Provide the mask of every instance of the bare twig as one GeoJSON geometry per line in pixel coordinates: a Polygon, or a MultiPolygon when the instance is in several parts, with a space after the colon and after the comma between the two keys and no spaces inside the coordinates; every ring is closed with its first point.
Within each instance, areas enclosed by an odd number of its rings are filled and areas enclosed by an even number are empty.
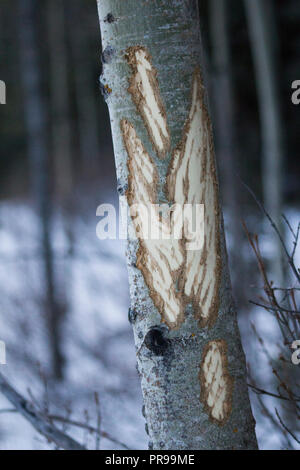
{"type": "Polygon", "coordinates": [[[13,404],[16,409],[26,420],[30,422],[35,429],[41,434],[46,437],[49,441],[54,443],[61,448],[67,450],[86,450],[84,447],[72,438],[61,431],[53,425],[49,423],[45,417],[38,412],[33,405],[17,392],[7,381],[4,376],[0,372],[0,392],[13,404]]]}
{"type": "MultiPolygon", "coordinates": [[[[49,418],[50,418],[54,421],[60,422],[64,422],[73,426],[80,428],[85,429],[90,432],[95,434],[99,432],[97,428],[87,424],[74,420],[70,419],[66,419],[65,417],[57,415],[50,415],[49,418]]],[[[111,436],[110,434],[104,431],[101,431],[101,437],[105,438],[110,441],[118,445],[119,445],[128,450],[130,450],[130,449],[127,445],[111,436]]]]}
{"type": "Polygon", "coordinates": [[[290,401],[300,402],[300,397],[292,398],[288,397],[284,397],[284,396],[279,394],[279,395],[273,393],[260,388],[254,385],[250,384],[247,385],[257,394],[266,395],[279,399],[283,400],[290,401]]]}
{"type": "Polygon", "coordinates": [[[99,450],[100,448],[101,427],[101,415],[100,404],[99,395],[96,391],[94,395],[95,399],[96,408],[97,422],[97,429],[95,446],[96,450],[99,450]]]}
{"type": "MultiPolygon", "coordinates": [[[[263,289],[267,298],[259,296],[260,302],[250,300],[250,303],[260,307],[274,315],[280,328],[284,346],[291,344],[292,340],[299,339],[300,323],[300,313],[296,300],[296,294],[299,290],[299,285],[289,288],[274,287],[268,276],[260,250],[258,236],[250,234],[245,224],[243,224],[247,237],[256,257],[260,273],[264,283],[263,289]],[[277,300],[276,291],[282,292],[280,300],[277,300]]],[[[278,412],[275,408],[277,419],[262,401],[262,396],[269,396],[286,403],[282,408],[291,410],[295,418],[300,420],[300,395],[295,393],[296,384],[290,383],[288,378],[281,376],[276,367],[276,363],[266,347],[263,340],[257,333],[254,325],[252,325],[254,331],[261,345],[271,367],[274,375],[277,381],[277,393],[273,393],[251,384],[249,385],[256,395],[265,413],[276,428],[281,430],[288,445],[292,445],[290,441],[289,436],[300,444],[299,438],[289,428],[283,421],[278,412]]],[[[300,229],[300,223],[296,231],[294,231],[287,218],[283,215],[284,220],[292,234],[294,247],[290,255],[282,237],[277,227],[265,210],[263,206],[256,198],[253,192],[248,187],[248,189],[263,212],[271,223],[277,234],[283,247],[290,266],[293,272],[296,276],[296,284],[300,282],[300,274],[294,263],[294,257],[299,239],[300,229]]],[[[279,357],[284,361],[284,353],[279,357]]]]}
{"type": "Polygon", "coordinates": [[[277,409],[275,409],[276,414],[278,419],[279,420],[281,425],[287,433],[291,435],[294,440],[299,444],[300,444],[300,441],[295,435],[284,423],[282,419],[279,414],[277,409]]]}
{"type": "Polygon", "coordinates": [[[0,409],[0,414],[15,413],[17,412],[17,409],[13,408],[11,409],[0,409]]]}
{"type": "MultiPolygon", "coordinates": [[[[55,421],[62,423],[66,425],[70,425],[79,428],[84,429],[91,433],[96,434],[94,435],[100,434],[100,436],[122,447],[127,450],[131,449],[125,444],[112,436],[108,433],[104,431],[99,430],[99,428],[79,421],[73,420],[71,418],[57,415],[53,415],[45,416],[42,415],[43,418],[48,420],[55,421]]],[[[12,408],[10,409],[0,409],[0,414],[13,413],[17,413],[19,410],[16,408],[12,408]]]]}
{"type": "Polygon", "coordinates": [[[257,306],[261,307],[267,310],[278,311],[279,309],[284,312],[291,314],[300,314],[300,311],[296,310],[287,309],[281,306],[276,307],[272,307],[268,305],[261,304],[257,302],[250,300],[249,303],[250,303],[257,306]]]}
{"type": "Polygon", "coordinates": [[[286,431],[282,431],[282,429],[280,425],[268,408],[267,408],[262,399],[262,397],[263,396],[259,395],[257,397],[259,403],[261,407],[263,412],[268,419],[272,422],[274,426],[282,432],[289,448],[291,449],[293,448],[292,443],[289,438],[288,434],[286,431]]]}
{"type": "MultiPolygon", "coordinates": [[[[298,282],[300,283],[300,274],[296,267],[294,263],[293,256],[290,255],[287,248],[279,229],[271,217],[266,210],[264,206],[258,199],[255,194],[252,190],[245,182],[241,180],[241,182],[251,195],[258,206],[261,210],[264,215],[266,216],[277,235],[284,251],[289,264],[298,282]]],[[[298,232],[300,229],[298,225],[298,227],[298,232]]]]}

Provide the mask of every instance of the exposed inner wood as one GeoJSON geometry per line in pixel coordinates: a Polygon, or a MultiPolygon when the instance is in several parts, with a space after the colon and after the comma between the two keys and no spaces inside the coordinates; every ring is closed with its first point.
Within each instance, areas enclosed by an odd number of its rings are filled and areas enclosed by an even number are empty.
{"type": "Polygon", "coordinates": [[[188,250],[188,242],[186,242],[185,251],[186,255],[184,273],[180,286],[184,291],[187,300],[192,302],[197,316],[202,326],[212,325],[218,313],[218,298],[221,266],[220,255],[219,215],[218,192],[210,119],[204,101],[202,81],[200,73],[197,69],[194,75],[192,90],[192,101],[189,116],[184,127],[183,138],[174,152],[168,172],[166,192],[170,200],[180,204],[204,204],[205,217],[204,222],[204,244],[200,250],[188,250]]]}
{"type": "MultiPolygon", "coordinates": [[[[193,78],[190,111],[183,129],[182,139],[172,153],[165,190],[168,201],[182,208],[186,205],[204,205],[204,217],[199,228],[203,230],[204,236],[197,249],[191,249],[191,241],[187,236],[186,229],[190,222],[185,211],[181,221],[178,211],[171,214],[171,225],[159,216],[158,210],[151,209],[150,219],[135,210],[133,219],[140,246],[138,253],[138,266],[143,274],[151,296],[163,319],[171,327],[178,327],[183,320],[186,303],[192,303],[195,315],[202,326],[211,326],[218,315],[220,274],[221,270],[218,192],[210,120],[204,103],[203,88],[200,71],[196,70],[193,78]],[[162,234],[169,234],[181,223],[184,236],[180,241],[171,236],[166,240],[156,240],[148,236],[149,228],[161,230],[162,234]]],[[[149,133],[154,138],[158,157],[165,141],[157,137],[168,134],[166,114],[160,98],[156,74],[147,51],[137,46],[127,51],[128,60],[135,72],[131,78],[130,91],[139,111],[146,120],[149,133]]],[[[121,127],[124,143],[129,157],[128,162],[129,177],[127,195],[129,206],[141,204],[147,207],[157,202],[157,185],[158,177],[155,163],[146,150],[131,123],[124,119],[121,123],[121,127]]]]}
{"type": "Polygon", "coordinates": [[[128,90],[131,95],[144,122],[154,149],[160,158],[164,158],[170,147],[170,135],[167,123],[167,119],[164,106],[160,94],[157,78],[157,72],[152,64],[150,55],[144,47],[135,46],[127,49],[126,54],[126,58],[132,69],[133,73],[130,79],[130,85],[128,90]]]}
{"type": "Polygon", "coordinates": [[[161,314],[164,321],[172,327],[176,326],[183,315],[182,298],[176,290],[176,281],[177,273],[184,260],[181,245],[181,241],[171,238],[172,220],[170,225],[160,217],[159,211],[155,205],[157,196],[156,189],[158,176],[156,166],[143,145],[131,123],[122,119],[121,126],[125,144],[129,157],[128,163],[129,175],[129,187],[127,196],[132,218],[140,244],[137,256],[137,267],[142,271],[152,299],[161,314]],[[166,238],[157,240],[149,237],[151,228],[151,234],[160,233],[166,238]]]}
{"type": "Polygon", "coordinates": [[[227,356],[227,346],[225,340],[215,340],[209,342],[204,349],[202,361],[200,369],[201,399],[202,402],[211,419],[221,424],[225,424],[231,412],[232,400],[233,380],[228,371],[227,356]]]}

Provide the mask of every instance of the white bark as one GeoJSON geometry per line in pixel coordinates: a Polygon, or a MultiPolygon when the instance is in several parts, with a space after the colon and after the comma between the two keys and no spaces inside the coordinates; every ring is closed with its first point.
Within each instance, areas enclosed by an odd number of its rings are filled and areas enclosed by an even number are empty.
{"type": "MultiPolygon", "coordinates": [[[[168,241],[140,239],[145,227],[143,218],[138,214],[132,221],[140,240],[128,240],[128,266],[131,300],[129,318],[133,325],[137,354],[138,368],[141,378],[150,449],[253,449],[257,447],[247,388],[244,354],[241,347],[228,270],[222,218],[218,200],[218,189],[209,117],[206,109],[204,88],[200,72],[201,62],[199,24],[197,2],[193,0],[175,0],[144,2],[112,0],[99,0],[98,4],[103,50],[106,58],[102,78],[102,89],[109,105],[119,190],[120,194],[126,194],[129,204],[140,203],[147,205],[151,203],[205,203],[205,236],[203,245],[199,251],[187,251],[188,239],[168,241]]],[[[162,231],[167,233],[165,222],[154,213],[152,220],[153,225],[161,225],[162,231]]],[[[176,223],[176,214],[171,221],[176,223]]]]}

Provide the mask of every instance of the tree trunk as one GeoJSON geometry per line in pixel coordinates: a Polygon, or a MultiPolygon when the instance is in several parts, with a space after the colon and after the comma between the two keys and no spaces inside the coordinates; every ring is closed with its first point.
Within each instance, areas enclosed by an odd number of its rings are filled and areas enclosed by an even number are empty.
{"type": "Polygon", "coordinates": [[[20,24],[19,28],[21,71],[24,93],[24,109],[28,140],[28,151],[32,181],[32,195],[37,208],[41,229],[41,249],[43,262],[46,304],[46,315],[48,326],[53,375],[57,378],[61,378],[63,362],[60,341],[60,328],[61,312],[56,298],[52,247],[51,246],[51,232],[52,206],[50,193],[48,143],[47,134],[47,117],[46,108],[41,89],[41,82],[36,25],[37,0],[19,0],[19,16],[20,24]]]}
{"type": "Polygon", "coordinates": [[[71,195],[73,186],[72,181],[72,156],[71,141],[70,108],[69,89],[68,85],[67,54],[65,33],[64,0],[49,0],[47,4],[48,10],[48,27],[50,59],[50,75],[51,97],[52,111],[51,115],[52,133],[52,150],[55,172],[56,191],[62,205],[66,210],[69,208],[71,195]]]}
{"type": "Polygon", "coordinates": [[[73,0],[68,6],[69,10],[69,23],[68,30],[70,38],[72,62],[73,62],[75,86],[75,96],[78,118],[79,145],[82,171],[85,175],[88,181],[99,172],[100,166],[100,153],[98,119],[95,97],[93,90],[93,76],[88,58],[89,50],[88,25],[82,27],[82,21],[86,21],[85,8],[83,2],[77,0],[73,0]]]}
{"type": "MultiPolygon", "coordinates": [[[[282,128],[278,92],[277,85],[274,49],[274,43],[276,35],[274,31],[275,28],[271,0],[244,0],[245,4],[249,28],[250,37],[252,45],[252,52],[256,77],[261,125],[262,151],[262,177],[264,204],[268,212],[280,229],[281,225],[281,214],[283,201],[282,188],[283,155],[282,146],[282,128]]],[[[278,237],[276,237],[276,254],[273,258],[271,265],[271,269],[272,273],[275,277],[274,281],[279,285],[283,285],[283,272],[282,249],[278,237]]]]}
{"type": "Polygon", "coordinates": [[[220,165],[223,201],[228,212],[232,248],[229,252],[229,263],[231,267],[231,275],[233,283],[234,295],[239,305],[244,307],[247,301],[245,285],[243,261],[241,257],[241,251],[236,248],[242,246],[243,238],[240,202],[240,183],[237,178],[238,168],[238,152],[235,125],[235,119],[234,98],[230,49],[228,29],[227,12],[228,5],[225,0],[209,0],[210,12],[210,26],[211,32],[213,85],[213,100],[216,134],[216,151],[220,165]]]}
{"type": "MultiPolygon", "coordinates": [[[[144,2],[113,0],[100,0],[98,4],[104,59],[102,89],[109,107],[117,171],[119,193],[126,195],[129,205],[142,204],[149,209],[149,204],[205,204],[205,237],[200,249],[191,250],[187,234],[179,240],[174,237],[168,240],[146,238],[147,219],[139,212],[129,220],[129,227],[137,232],[138,240],[131,236],[127,249],[131,304],[129,318],[133,326],[137,355],[138,368],[141,379],[150,449],[256,449],[256,442],[253,419],[248,396],[244,354],[241,347],[228,270],[222,218],[219,203],[211,130],[200,69],[201,63],[199,22],[197,4],[195,0],[175,0],[144,2]]],[[[154,208],[151,217],[151,228],[161,227],[166,234],[170,227],[154,208]]],[[[172,227],[181,223],[176,209],[171,216],[172,227]]],[[[188,223],[184,212],[184,223],[188,223]]]]}
{"type": "MultiPolygon", "coordinates": [[[[54,163],[55,183],[56,196],[59,202],[63,218],[64,229],[68,246],[68,253],[73,255],[74,249],[73,217],[74,211],[73,190],[74,186],[73,175],[72,148],[72,133],[71,122],[69,85],[68,74],[68,59],[65,28],[66,30],[65,11],[65,4],[64,0],[48,0],[47,7],[48,31],[50,59],[50,92],[51,106],[51,143],[52,159],[54,163]]],[[[64,313],[65,315],[68,307],[68,300],[67,296],[70,290],[72,275],[72,264],[68,258],[62,265],[61,273],[62,277],[59,282],[60,288],[60,303],[64,305],[64,313]]]]}

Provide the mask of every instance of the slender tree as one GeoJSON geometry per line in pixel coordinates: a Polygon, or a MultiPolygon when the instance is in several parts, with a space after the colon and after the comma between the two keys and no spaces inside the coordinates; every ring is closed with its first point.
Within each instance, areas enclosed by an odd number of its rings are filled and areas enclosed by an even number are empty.
{"type": "MultiPolygon", "coordinates": [[[[72,68],[74,69],[75,93],[75,98],[78,117],[79,148],[80,152],[82,172],[86,174],[90,178],[93,174],[99,170],[100,151],[98,123],[98,118],[95,97],[93,90],[93,78],[92,70],[89,59],[90,44],[89,37],[89,27],[87,21],[87,13],[83,2],[77,0],[73,0],[68,5],[69,22],[68,29],[69,39],[71,47],[72,68]],[[86,27],[81,26],[83,21],[86,27]],[[85,162],[89,162],[87,166],[85,162]]],[[[96,90],[96,76],[94,82],[96,90]]]]}
{"type": "MultiPolygon", "coordinates": [[[[55,194],[63,217],[64,229],[68,246],[68,252],[73,254],[74,242],[73,223],[72,216],[74,212],[73,194],[74,182],[74,176],[72,156],[72,128],[71,123],[70,82],[68,74],[68,53],[66,37],[65,4],[65,0],[48,0],[47,5],[48,34],[49,42],[50,63],[49,64],[51,115],[51,152],[54,170],[54,184],[55,194]]],[[[62,309],[62,314],[65,314],[68,308],[68,295],[70,284],[72,277],[72,266],[69,257],[62,265],[60,283],[60,303],[64,305],[64,309],[62,309]]]]}
{"type": "Polygon", "coordinates": [[[49,39],[50,66],[51,107],[52,147],[52,152],[55,170],[55,180],[57,193],[61,203],[67,209],[69,204],[73,186],[72,181],[72,159],[70,115],[69,83],[68,78],[68,56],[65,31],[65,21],[64,0],[51,0],[47,2],[48,35],[49,39]]]}
{"type": "Polygon", "coordinates": [[[55,284],[53,255],[51,243],[52,205],[50,189],[50,180],[47,127],[47,117],[46,106],[41,88],[41,69],[39,59],[38,43],[36,27],[37,0],[19,0],[19,28],[21,75],[24,93],[24,110],[28,141],[28,152],[32,185],[32,195],[39,218],[41,229],[41,249],[43,264],[43,270],[45,286],[45,304],[53,374],[58,378],[62,378],[63,359],[60,340],[60,330],[61,310],[57,300],[55,284]]]}
{"type": "Polygon", "coordinates": [[[141,379],[150,449],[253,449],[257,447],[252,414],[248,394],[244,354],[241,345],[229,277],[210,123],[201,71],[200,33],[197,2],[193,0],[178,1],[174,0],[144,2],[115,0],[99,0],[98,5],[103,49],[104,65],[101,86],[109,108],[117,171],[119,193],[126,196],[130,208],[129,225],[128,261],[131,302],[129,318],[134,330],[138,367],[141,379]],[[178,206],[204,204],[204,240],[200,241],[191,236],[191,224],[185,212],[181,221],[178,206]],[[162,231],[166,238],[147,237],[148,219],[135,208],[151,206],[151,229],[162,231]],[[168,237],[170,231],[179,227],[189,229],[179,231],[183,236],[168,237]],[[173,210],[161,215],[158,205],[171,206],[173,210]],[[131,234],[135,231],[137,239],[131,234]]]}
{"type": "MultiPolygon", "coordinates": [[[[258,95],[258,100],[261,123],[262,155],[262,178],[264,203],[268,212],[279,227],[281,227],[281,216],[283,200],[282,181],[283,157],[282,132],[282,126],[279,101],[276,67],[276,61],[275,24],[272,0],[244,0],[249,28],[258,95]]],[[[283,285],[282,249],[278,240],[276,238],[276,256],[272,257],[271,270],[278,285],[283,285]]]]}
{"type": "Polygon", "coordinates": [[[244,305],[246,301],[243,262],[240,251],[235,248],[242,246],[243,240],[240,201],[240,185],[237,177],[239,156],[236,136],[234,96],[234,86],[233,81],[228,19],[228,2],[224,0],[209,0],[210,31],[212,51],[213,100],[212,98],[215,119],[216,137],[216,151],[220,165],[223,186],[222,191],[223,201],[230,219],[230,232],[232,239],[232,248],[229,253],[229,263],[232,268],[231,275],[233,282],[234,294],[239,306],[244,305]]]}

